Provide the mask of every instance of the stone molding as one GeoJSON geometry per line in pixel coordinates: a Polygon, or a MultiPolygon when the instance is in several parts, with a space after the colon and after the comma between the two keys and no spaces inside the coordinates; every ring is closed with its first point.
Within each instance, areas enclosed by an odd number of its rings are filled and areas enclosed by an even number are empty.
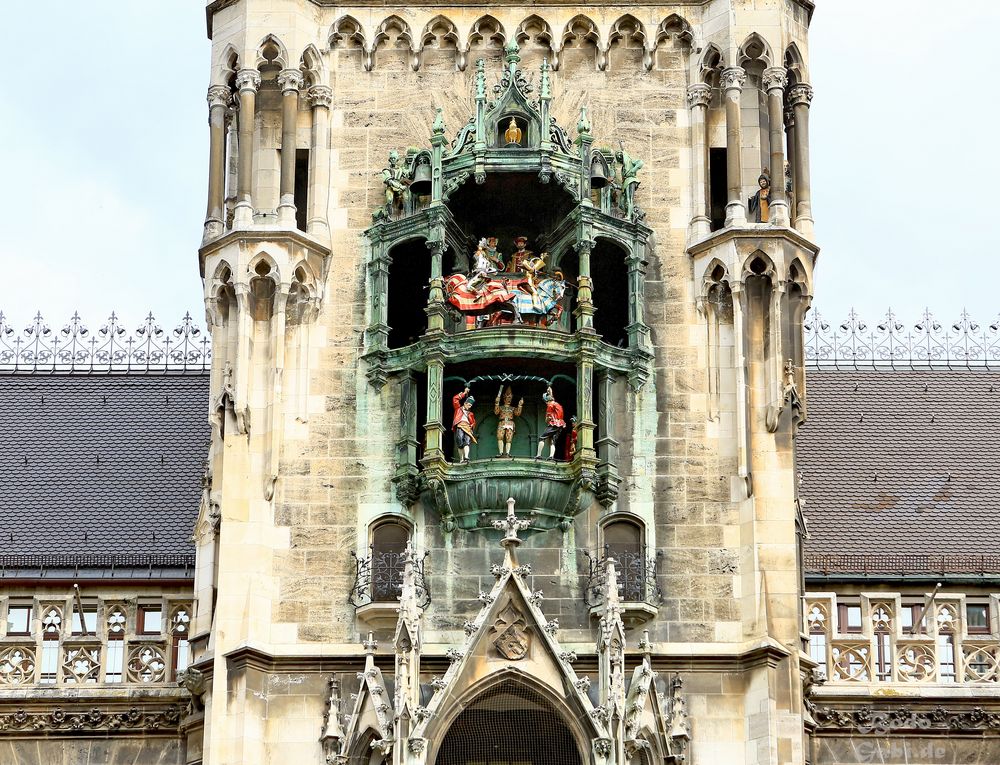
{"type": "Polygon", "coordinates": [[[808,106],[813,98],[814,94],[813,88],[807,84],[799,84],[792,87],[789,91],[789,100],[792,106],[804,105],[808,106]]]}
{"type": "Polygon", "coordinates": [[[260,86],[261,80],[259,72],[254,69],[242,69],[237,73],[235,81],[237,88],[240,92],[250,91],[255,93],[260,86]]]}
{"type": "Polygon", "coordinates": [[[811,711],[819,729],[835,729],[866,734],[884,735],[902,731],[916,731],[944,733],[965,732],[1000,731],[1000,711],[988,711],[980,707],[962,710],[950,709],[940,706],[930,709],[916,709],[905,704],[889,709],[879,709],[869,704],[852,709],[837,709],[829,707],[816,707],[811,711]]]}
{"type": "Polygon", "coordinates": [[[88,710],[66,710],[61,707],[56,707],[50,711],[30,711],[22,708],[10,713],[0,714],[0,730],[6,735],[21,733],[36,734],[78,734],[82,732],[111,732],[140,731],[144,733],[176,731],[185,709],[184,705],[178,704],[154,709],[146,709],[134,706],[125,710],[105,710],[95,707],[88,710]]]}
{"type": "Polygon", "coordinates": [[[773,67],[765,70],[762,76],[762,85],[764,90],[768,92],[774,89],[784,89],[788,83],[788,76],[785,67],[773,67]]]}
{"type": "Polygon", "coordinates": [[[224,85],[213,85],[208,88],[207,95],[207,100],[211,109],[217,106],[227,107],[230,104],[232,93],[229,87],[224,85]]]}
{"type": "Polygon", "coordinates": [[[277,75],[277,80],[282,92],[283,93],[298,92],[304,82],[304,78],[301,72],[296,69],[284,69],[277,75]]]}
{"type": "Polygon", "coordinates": [[[723,70],[720,75],[720,83],[724,91],[734,90],[741,91],[746,82],[747,76],[745,70],[741,67],[730,67],[723,70]]]}
{"type": "Polygon", "coordinates": [[[694,84],[687,89],[687,97],[688,103],[691,108],[698,106],[703,107],[707,107],[711,100],[712,91],[711,87],[705,84],[694,84]]]}
{"type": "Polygon", "coordinates": [[[307,96],[313,107],[323,107],[330,108],[332,101],[333,92],[332,87],[320,85],[312,85],[307,92],[307,96]]]}

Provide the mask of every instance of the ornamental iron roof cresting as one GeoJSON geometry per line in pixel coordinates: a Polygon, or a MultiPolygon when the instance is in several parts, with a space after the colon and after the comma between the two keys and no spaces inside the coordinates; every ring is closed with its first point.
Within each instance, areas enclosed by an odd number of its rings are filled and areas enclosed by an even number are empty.
{"type": "Polygon", "coordinates": [[[96,331],[91,331],[76,312],[61,329],[53,330],[38,312],[29,325],[18,331],[0,311],[0,373],[126,373],[205,372],[211,367],[211,335],[196,325],[190,313],[186,313],[177,326],[168,331],[162,328],[150,312],[141,325],[130,332],[114,312],[96,331]]]}
{"type": "Polygon", "coordinates": [[[837,324],[827,323],[819,312],[811,311],[804,324],[805,363],[807,367],[848,369],[877,368],[905,369],[934,367],[953,368],[1000,368],[1000,316],[988,323],[980,323],[963,310],[958,319],[950,324],[940,323],[926,308],[918,322],[905,325],[890,308],[878,323],[871,326],[852,309],[845,320],[837,324]]]}

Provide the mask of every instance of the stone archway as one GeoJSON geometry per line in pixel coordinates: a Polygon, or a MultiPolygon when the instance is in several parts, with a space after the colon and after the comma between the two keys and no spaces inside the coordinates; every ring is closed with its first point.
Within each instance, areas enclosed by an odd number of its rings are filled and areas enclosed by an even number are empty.
{"type": "Polygon", "coordinates": [[[435,765],[583,765],[583,760],[573,733],[560,714],[544,697],[524,684],[507,680],[486,690],[474,698],[452,723],[438,748],[435,765]]]}

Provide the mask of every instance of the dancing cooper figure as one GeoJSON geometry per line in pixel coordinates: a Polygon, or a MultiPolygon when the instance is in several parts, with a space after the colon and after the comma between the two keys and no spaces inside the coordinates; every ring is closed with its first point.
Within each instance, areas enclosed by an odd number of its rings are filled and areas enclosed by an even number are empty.
{"type": "Polygon", "coordinates": [[[455,436],[455,443],[461,449],[463,457],[462,463],[470,463],[469,455],[471,443],[478,443],[474,433],[476,422],[475,416],[472,411],[475,401],[470,394],[470,389],[467,387],[453,397],[453,408],[454,412],[452,428],[455,436]]]}
{"type": "Polygon", "coordinates": [[[554,461],[557,442],[565,427],[564,412],[562,405],[555,401],[551,385],[542,396],[546,406],[546,428],[540,436],[537,453],[535,459],[540,461],[544,446],[548,441],[549,447],[549,459],[554,461]]]}

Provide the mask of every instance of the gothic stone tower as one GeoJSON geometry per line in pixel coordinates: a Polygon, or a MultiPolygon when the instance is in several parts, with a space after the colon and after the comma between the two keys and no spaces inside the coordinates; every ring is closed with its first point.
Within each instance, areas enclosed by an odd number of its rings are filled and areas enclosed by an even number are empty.
{"type": "Polygon", "coordinates": [[[385,5],[302,0],[214,0],[206,9],[211,43],[209,195],[200,262],[215,351],[209,412],[214,434],[199,522],[193,667],[184,677],[197,699],[184,723],[189,763],[555,763],[604,765],[810,762],[811,725],[802,694],[814,666],[803,652],[794,437],[805,410],[801,330],[810,297],[814,259],[808,153],[807,0],[687,0],[682,3],[385,5]]]}

